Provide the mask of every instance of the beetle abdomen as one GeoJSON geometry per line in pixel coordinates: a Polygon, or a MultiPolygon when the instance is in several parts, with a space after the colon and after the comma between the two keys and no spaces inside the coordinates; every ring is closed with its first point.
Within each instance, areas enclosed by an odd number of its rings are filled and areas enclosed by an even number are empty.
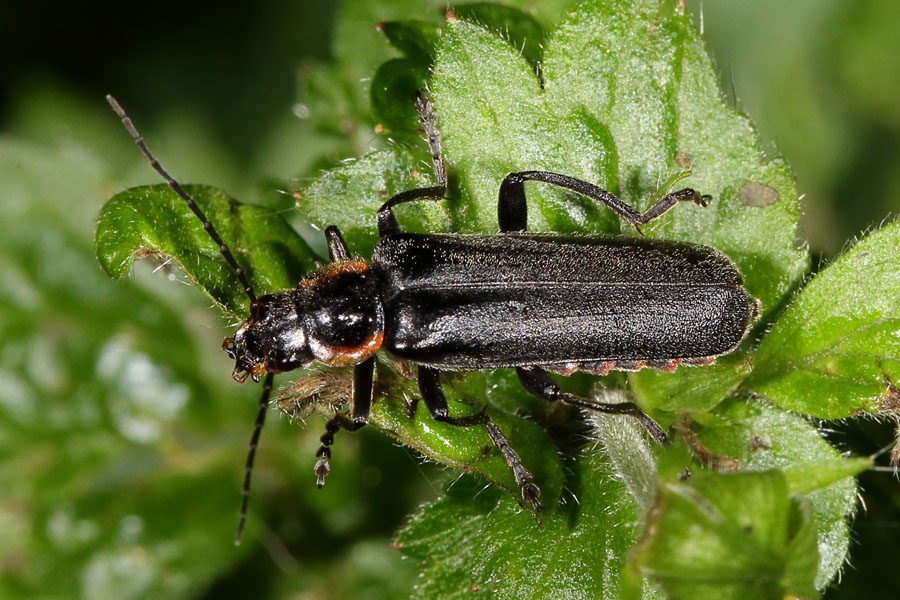
{"type": "Polygon", "coordinates": [[[677,359],[701,358],[725,353],[737,346],[756,314],[756,303],[743,288],[740,273],[724,255],[708,247],[682,243],[637,239],[521,235],[475,236],[422,236],[399,234],[381,239],[373,257],[373,269],[379,276],[386,317],[384,347],[400,357],[446,369],[480,369],[516,366],[616,362],[626,365],[645,360],[658,364],[677,359]]]}

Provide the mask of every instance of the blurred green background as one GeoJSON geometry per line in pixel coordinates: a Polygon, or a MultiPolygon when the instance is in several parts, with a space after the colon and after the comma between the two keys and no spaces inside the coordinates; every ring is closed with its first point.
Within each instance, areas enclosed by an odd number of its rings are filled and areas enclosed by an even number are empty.
{"type": "MultiPolygon", "coordinates": [[[[266,426],[255,481],[248,537],[241,548],[231,546],[243,460],[259,390],[230,382],[230,363],[218,349],[227,327],[198,293],[165,268],[142,263],[130,282],[112,282],[99,269],[92,252],[94,221],[103,202],[125,186],[158,182],[102,98],[115,93],[164,164],[182,181],[212,183],[243,200],[290,207],[279,190],[379,143],[361,102],[328,108],[342,118],[321,120],[306,95],[317,74],[337,63],[350,97],[365,98],[367,74],[355,72],[346,33],[360,26],[373,37],[357,40],[363,53],[378,42],[377,20],[415,16],[412,1],[398,2],[397,15],[367,15],[359,3],[262,1],[251,4],[214,2],[135,4],[3,3],[0,23],[0,324],[0,598],[67,597],[199,597],[394,598],[407,596],[417,569],[390,548],[391,535],[418,503],[433,498],[448,475],[373,431],[340,435],[327,488],[316,491],[311,471],[322,423],[313,419],[305,430],[275,417],[266,426]]],[[[688,2],[717,62],[726,96],[758,124],[764,152],[783,154],[794,168],[805,209],[801,235],[819,259],[828,260],[850,239],[900,210],[900,4],[894,0],[705,1],[688,2]]],[[[886,473],[870,472],[861,477],[865,505],[854,526],[856,542],[841,585],[825,594],[829,598],[894,598],[899,578],[890,565],[900,532],[900,484],[886,473]]],[[[892,439],[890,423],[855,422],[830,425],[829,439],[840,448],[869,455],[892,439]]],[[[543,3],[538,16],[551,26],[562,3],[543,3]]],[[[422,2],[419,10],[433,16],[437,2],[422,2]]]]}

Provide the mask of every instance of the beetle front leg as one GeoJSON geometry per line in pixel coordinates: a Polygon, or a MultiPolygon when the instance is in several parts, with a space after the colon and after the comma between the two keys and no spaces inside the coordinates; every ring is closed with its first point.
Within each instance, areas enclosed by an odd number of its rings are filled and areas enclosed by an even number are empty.
{"type": "Polygon", "coordinates": [[[374,356],[354,367],[352,395],[352,420],[355,425],[361,427],[367,424],[370,410],[373,391],[375,360],[374,356]]]}
{"type": "Polygon", "coordinates": [[[418,378],[421,394],[432,416],[436,420],[459,426],[467,426],[482,425],[486,430],[492,442],[500,451],[505,461],[513,473],[515,480],[521,491],[522,498],[536,510],[542,508],[539,500],[540,490],[533,480],[533,476],[523,465],[519,456],[511,446],[508,440],[496,424],[483,410],[478,414],[465,417],[450,417],[448,406],[439,381],[440,371],[431,367],[419,366],[418,371],[418,378]]]}
{"type": "Polygon", "coordinates": [[[344,414],[340,413],[330,419],[326,424],[326,431],[320,438],[321,445],[316,453],[317,461],[314,467],[314,472],[317,479],[317,487],[321,489],[324,485],[325,479],[330,472],[331,447],[334,442],[334,436],[340,429],[344,429],[348,431],[355,431],[363,426],[366,423],[358,424],[347,418],[344,414]]]}
{"type": "Polygon", "coordinates": [[[554,185],[570,190],[602,203],[632,225],[640,232],[639,226],[647,223],[659,217],[681,201],[691,201],[701,206],[706,206],[711,197],[706,195],[701,195],[689,187],[666,195],[655,203],[642,214],[610,192],[587,182],[568,176],[546,171],[526,171],[508,174],[501,183],[498,205],[498,219],[501,232],[516,232],[525,231],[527,227],[527,207],[524,186],[524,181],[537,181],[554,185]]]}
{"type": "Polygon", "coordinates": [[[339,230],[336,226],[329,226],[325,229],[324,234],[328,246],[330,262],[350,260],[350,252],[339,230]]]}
{"type": "Polygon", "coordinates": [[[355,431],[367,424],[371,405],[373,390],[375,358],[372,357],[354,367],[353,379],[351,419],[341,413],[337,414],[326,423],[326,432],[320,438],[321,445],[316,454],[317,460],[314,469],[317,479],[317,486],[321,489],[330,470],[331,447],[334,442],[334,435],[341,429],[355,431]]]}
{"type": "Polygon", "coordinates": [[[663,445],[669,445],[668,437],[664,430],[651,418],[639,409],[637,405],[631,402],[617,403],[606,403],[596,402],[570,394],[561,391],[557,383],[544,371],[538,368],[525,369],[520,367],[516,369],[519,379],[526,391],[535,396],[551,402],[560,401],[570,405],[606,413],[630,415],[636,418],[656,441],[663,445]]]}

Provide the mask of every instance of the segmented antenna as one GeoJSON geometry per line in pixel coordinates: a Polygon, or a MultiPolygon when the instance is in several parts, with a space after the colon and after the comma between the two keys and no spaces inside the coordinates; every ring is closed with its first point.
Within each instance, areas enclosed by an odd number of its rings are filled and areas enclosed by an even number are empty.
{"type": "Polygon", "coordinates": [[[274,370],[268,370],[263,385],[263,391],[260,399],[257,417],[249,448],[245,466],[245,472],[242,490],[242,500],[238,526],[235,538],[235,545],[240,545],[245,526],[248,509],[251,478],[255,456],[265,419],[270,394],[273,386],[274,370]]]}
{"type": "Polygon", "coordinates": [[[204,229],[218,246],[221,254],[231,267],[249,299],[252,307],[256,302],[256,298],[253,288],[246,277],[244,269],[238,264],[227,245],[223,241],[214,227],[193,199],[182,187],[161,165],[153,155],[134,126],[131,120],[117,101],[112,95],[107,95],[106,99],[112,108],[121,120],[124,126],[139,148],[149,161],[151,165],[163,178],[177,195],[184,199],[190,209],[201,221],[204,229]]]}
{"type": "Polygon", "coordinates": [[[447,178],[446,169],[441,148],[441,140],[436,123],[436,117],[433,111],[433,106],[429,99],[423,90],[420,91],[415,102],[415,108],[418,114],[420,123],[424,130],[428,146],[432,156],[432,166],[437,186],[447,188],[447,178]]]}
{"type": "MultiPolygon", "coordinates": [[[[193,199],[183,188],[161,165],[150,151],[124,110],[112,95],[107,95],[106,99],[121,120],[124,126],[139,148],[149,161],[151,165],[163,178],[174,192],[183,199],[194,214],[200,219],[204,229],[219,248],[220,253],[232,268],[250,301],[252,315],[257,301],[254,291],[246,276],[244,269],[239,264],[212,224],[193,199]]],[[[245,526],[248,508],[251,477],[254,460],[264,422],[275,375],[274,369],[269,368],[264,382],[257,416],[246,459],[240,514],[235,540],[236,545],[240,544],[245,526]]]]}

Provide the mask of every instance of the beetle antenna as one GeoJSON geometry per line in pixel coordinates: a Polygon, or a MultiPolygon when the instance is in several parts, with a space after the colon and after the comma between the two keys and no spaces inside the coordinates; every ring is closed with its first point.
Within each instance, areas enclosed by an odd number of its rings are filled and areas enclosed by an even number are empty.
{"type": "Polygon", "coordinates": [[[441,147],[441,139],[436,122],[436,117],[433,111],[433,106],[428,97],[425,90],[419,90],[415,104],[415,108],[419,116],[419,120],[426,136],[426,140],[432,156],[432,166],[435,177],[436,185],[443,188],[447,188],[447,175],[441,147]]]}
{"type": "Polygon", "coordinates": [[[242,500],[238,525],[235,538],[235,545],[240,545],[245,526],[248,509],[251,478],[255,456],[265,419],[274,377],[274,371],[269,370],[264,381],[262,394],[260,398],[258,411],[254,429],[249,446],[245,467],[244,481],[241,494],[242,500]]]}
{"type": "Polygon", "coordinates": [[[253,289],[247,278],[244,270],[239,264],[212,224],[202,211],[194,200],[172,176],[167,172],[153,155],[121,106],[112,95],[107,95],[106,98],[111,107],[121,120],[124,126],[139,148],[149,161],[151,165],[163,178],[172,190],[185,201],[190,209],[201,221],[204,229],[218,246],[221,254],[231,267],[242,286],[252,305],[256,303],[256,297],[253,289]]]}

